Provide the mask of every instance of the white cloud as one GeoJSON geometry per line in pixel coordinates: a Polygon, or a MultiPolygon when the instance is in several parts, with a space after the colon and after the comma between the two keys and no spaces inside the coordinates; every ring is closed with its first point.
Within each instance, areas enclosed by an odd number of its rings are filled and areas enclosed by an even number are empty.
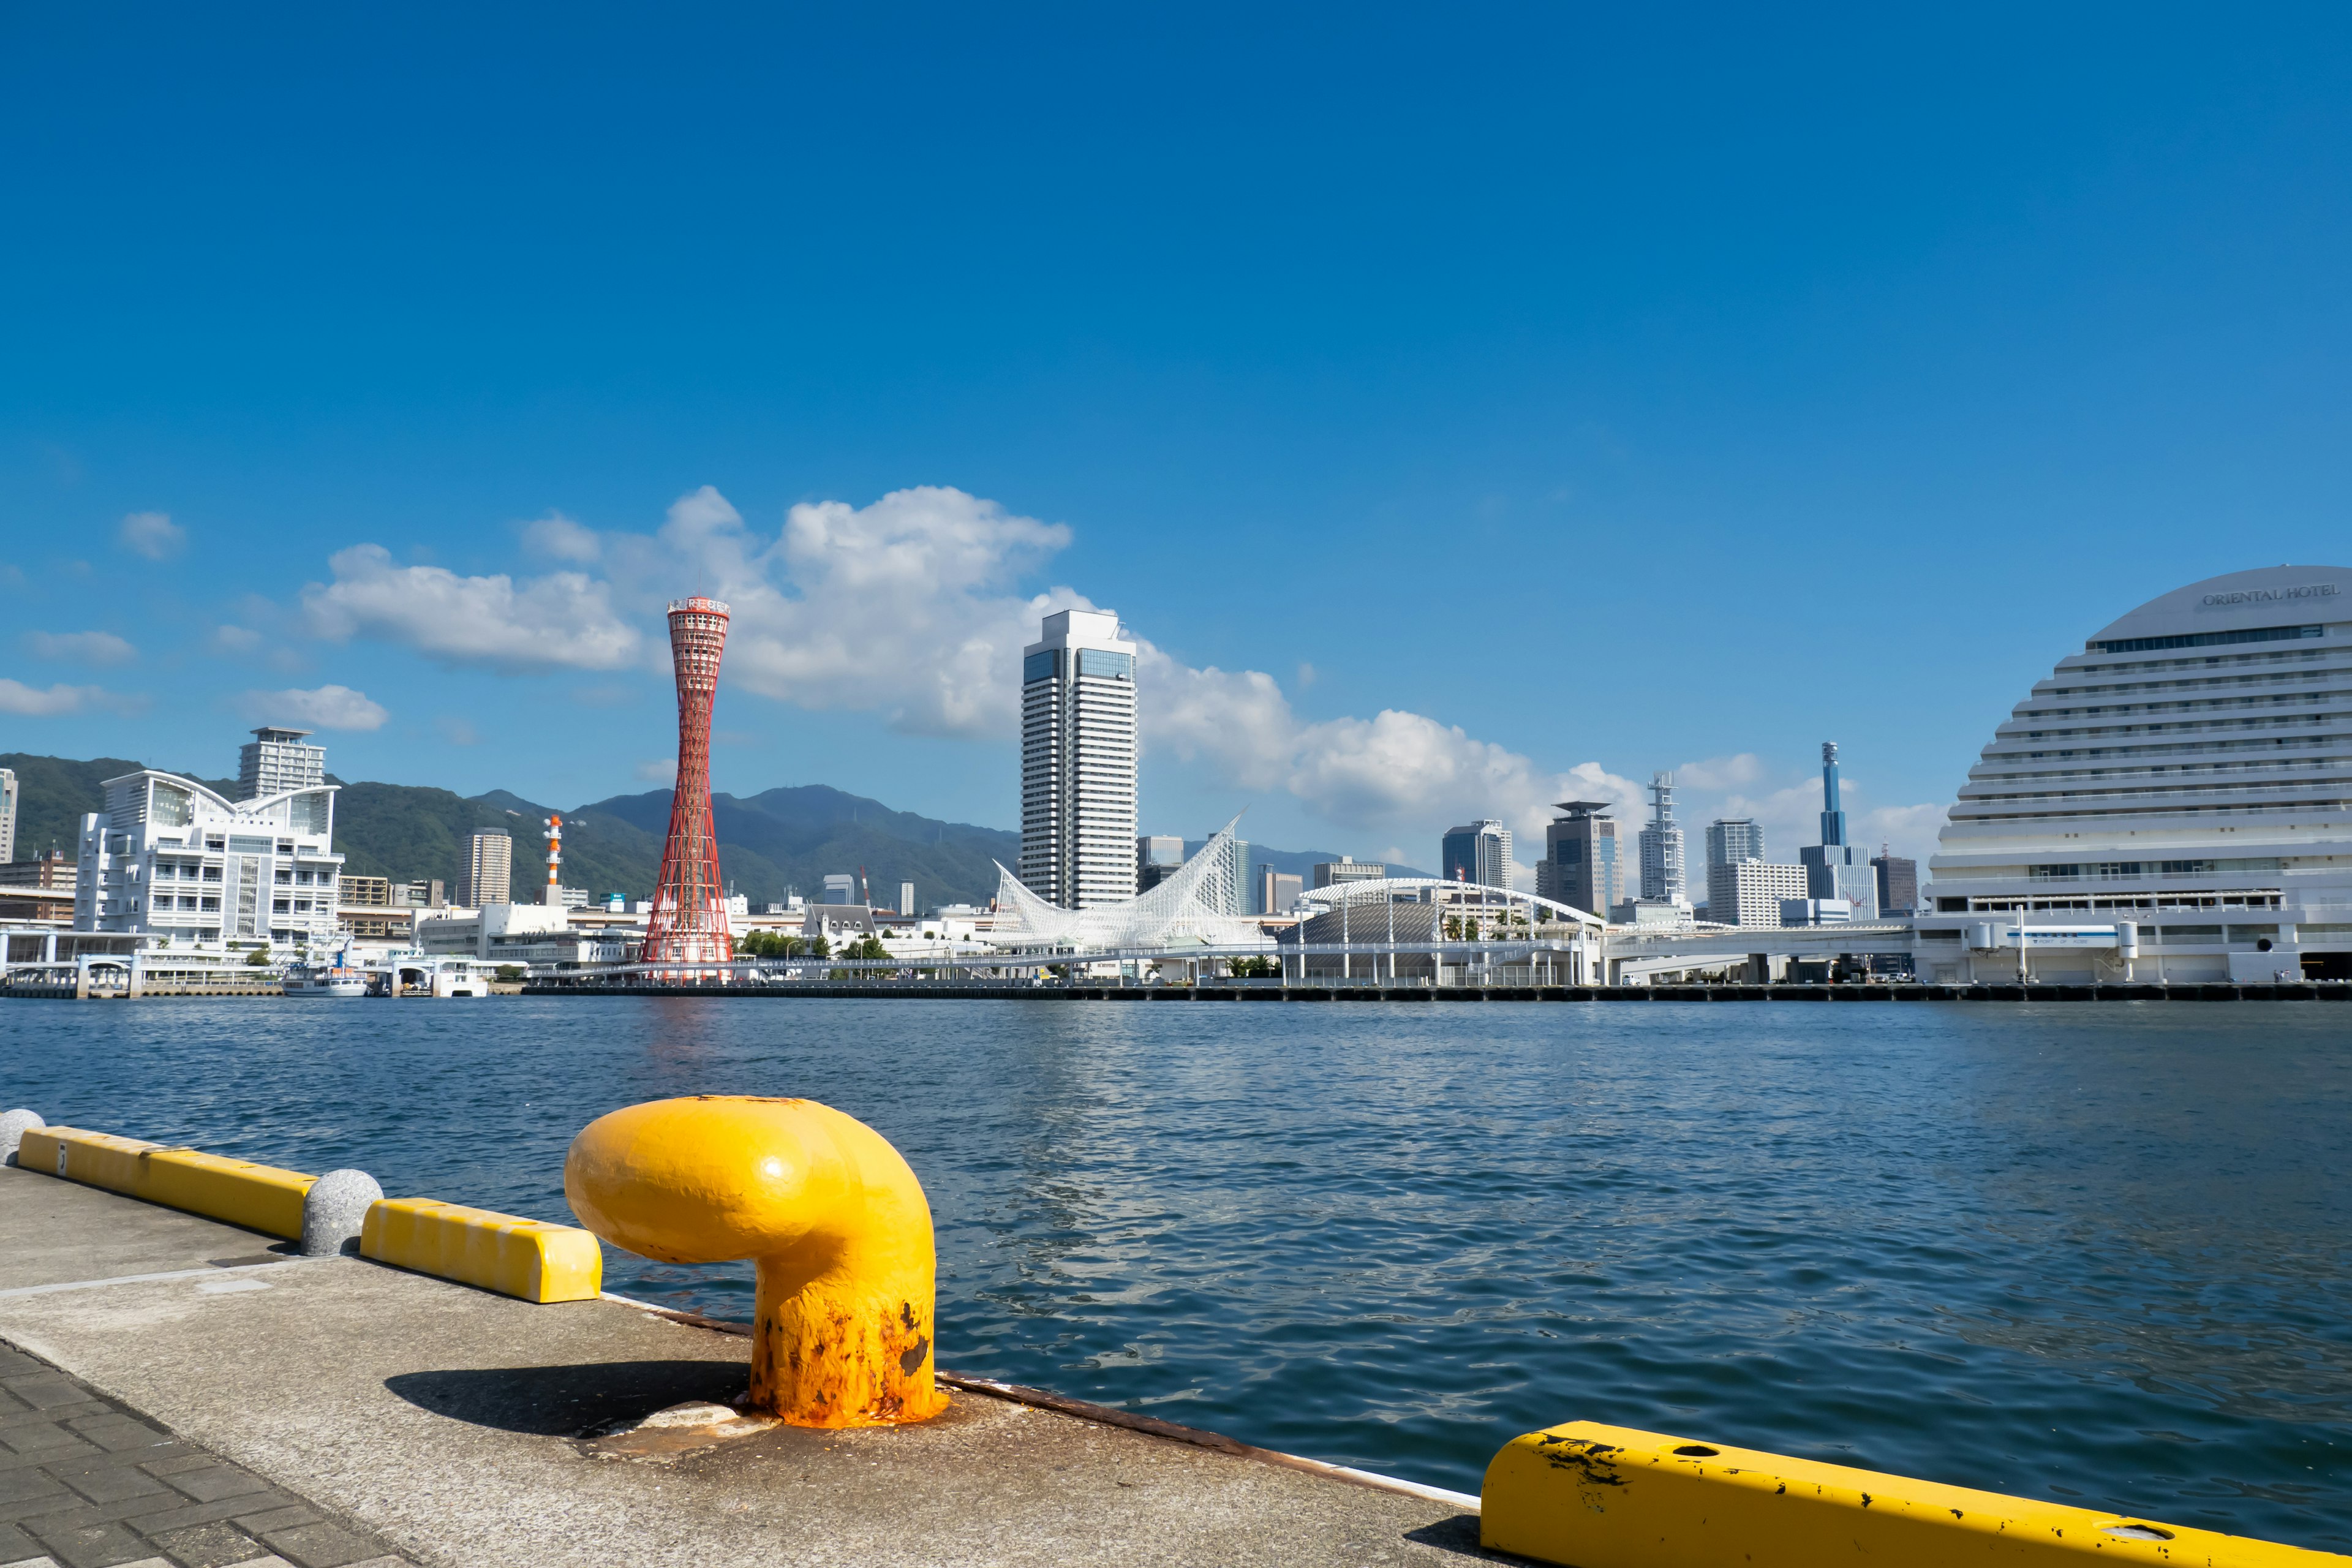
{"type": "Polygon", "coordinates": [[[12,679],[0,678],[0,712],[30,717],[62,716],[107,700],[107,694],[99,687],[56,684],[44,689],[28,686],[12,679]]]}
{"type": "Polygon", "coordinates": [[[904,732],[977,738],[1003,737],[1016,726],[1018,656],[1044,613],[1088,603],[1066,588],[1029,598],[1010,591],[1016,577],[1069,542],[1068,529],[1022,516],[954,489],[927,486],[895,491],[861,509],[834,500],[795,505],[773,538],[751,529],[719,491],[708,486],[677,500],[656,537],[613,535],[606,540],[614,581],[640,584],[644,609],[693,591],[729,602],[731,620],[726,660],[731,686],[808,708],[877,710],[904,732]]]}
{"type": "Polygon", "coordinates": [[[1764,772],[1760,759],[1751,752],[1727,757],[1719,757],[1696,763],[1686,763],[1675,769],[1677,786],[1699,790],[1729,790],[1753,784],[1763,777],[1764,772]]]}
{"type": "Polygon", "coordinates": [[[523,535],[527,547],[544,558],[576,564],[593,564],[603,553],[602,539],[595,531],[557,511],[551,511],[544,517],[524,525],[523,535]]]}
{"type": "Polygon", "coordinates": [[[161,561],[178,553],[186,544],[185,528],[173,522],[167,513],[157,511],[141,511],[127,514],[118,526],[118,539],[127,548],[151,560],[161,561]]]}
{"type": "MultiPolygon", "coordinates": [[[[636,668],[669,673],[659,617],[667,601],[699,592],[727,601],[732,613],[723,687],[811,709],[873,711],[904,732],[1002,741],[1018,730],[1018,654],[1047,613],[1095,605],[1068,586],[1024,595],[1019,585],[1070,542],[1070,531],[949,487],[897,489],[861,508],[833,500],[795,504],[776,531],[754,526],[714,487],[680,496],[655,533],[596,532],[557,512],[525,526],[525,542],[537,555],[586,568],[536,578],[463,577],[433,566],[395,567],[381,548],[363,544],[333,557],[334,583],[306,589],[303,608],[320,635],[385,637],[445,660],[512,669],[636,668]]],[[[1632,832],[1647,816],[1646,767],[1629,778],[1591,760],[1559,772],[1427,715],[1391,709],[1370,718],[1303,719],[1272,674],[1192,666],[1139,638],[1146,742],[1246,790],[1286,793],[1332,824],[1412,843],[1456,822],[1494,816],[1514,827],[1523,863],[1537,859],[1551,803],[1570,799],[1605,801],[1632,832]]],[[[1711,816],[1754,815],[1766,822],[1775,859],[1814,839],[1817,801],[1810,776],[1776,790],[1778,773],[1752,752],[1685,763],[1677,772],[1686,830],[1696,847],[1711,816]]],[[[1877,805],[1851,780],[1857,835],[1916,846],[1937,813],[1927,806],[1877,805]]],[[[675,763],[657,759],[637,768],[648,784],[669,783],[675,763]]],[[[621,700],[626,687],[586,688],[574,694],[590,704],[621,700]]],[[[1416,865],[1435,858],[1425,849],[1401,857],[1416,865]]]]}
{"type": "Polygon", "coordinates": [[[364,731],[380,729],[388,719],[388,710],[362,693],[342,685],[331,684],[310,689],[296,689],[275,691],[247,691],[242,704],[247,715],[261,723],[286,723],[314,728],[364,731]]]}
{"type": "Polygon", "coordinates": [[[209,639],[217,651],[231,654],[248,654],[258,648],[263,641],[261,634],[256,630],[230,624],[216,626],[209,639]]]}
{"type": "Polygon", "coordinates": [[[478,742],[478,731],[470,721],[458,717],[445,715],[436,719],[436,728],[450,743],[461,746],[472,746],[478,742]]]}
{"type": "Polygon", "coordinates": [[[54,633],[36,631],[26,633],[24,641],[29,651],[38,658],[109,667],[131,662],[137,656],[137,649],[122,637],[101,629],[77,633],[54,633]]]}
{"type": "Polygon", "coordinates": [[[634,772],[636,779],[666,786],[675,785],[677,774],[676,758],[642,760],[635,765],[634,772]]]}
{"type": "Polygon", "coordinates": [[[480,665],[512,672],[563,668],[608,669],[624,666],[639,657],[641,634],[612,610],[610,586],[579,573],[561,572],[519,583],[506,574],[464,577],[437,566],[394,566],[388,550],[362,543],[339,552],[329,560],[334,582],[308,584],[301,595],[304,610],[314,634],[338,642],[362,636],[406,645],[444,663],[480,665]]]}

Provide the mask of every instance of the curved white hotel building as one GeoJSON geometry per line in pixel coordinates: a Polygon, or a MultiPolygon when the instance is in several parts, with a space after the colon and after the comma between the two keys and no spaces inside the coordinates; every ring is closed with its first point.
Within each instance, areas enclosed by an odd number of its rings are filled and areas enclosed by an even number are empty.
{"type": "Polygon", "coordinates": [[[2211,578],[2154,599],[2099,630],[2034,688],[1985,747],[1952,809],[1922,895],[1916,952],[1926,981],[1999,980],[2017,973],[2017,926],[2023,924],[2032,977],[2051,981],[2123,979],[2184,981],[2312,977],[2352,979],[2352,567],[2281,566],[2211,578]],[[2122,942],[2099,938],[2101,927],[2120,931],[2122,942]]]}

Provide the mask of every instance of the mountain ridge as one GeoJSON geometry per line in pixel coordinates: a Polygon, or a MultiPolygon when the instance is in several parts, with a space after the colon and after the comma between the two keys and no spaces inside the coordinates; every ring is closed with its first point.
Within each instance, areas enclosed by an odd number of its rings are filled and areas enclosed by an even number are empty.
{"type": "MultiPolygon", "coordinates": [[[[722,876],[756,908],[793,891],[815,899],[826,873],[865,873],[877,903],[896,905],[901,881],[914,881],[918,904],[984,903],[997,892],[997,864],[1017,864],[1018,833],[928,817],[824,784],[778,785],[746,797],[715,793],[711,801],[722,876]]],[[[341,781],[334,842],[350,875],[443,880],[453,897],[476,831],[505,831],[512,837],[510,896],[535,902],[544,880],[542,822],[553,808],[501,788],[467,797],[436,786],[341,781]]],[[[596,893],[650,898],[667,829],[672,793],[666,789],[618,795],[564,809],[564,883],[596,893]]],[[[54,845],[72,854],[82,813],[103,810],[103,781],[152,764],[119,758],[73,759],[0,752],[0,765],[16,771],[20,788],[17,854],[28,859],[54,845]]],[[[1339,858],[1328,851],[1277,851],[1252,844],[1253,861],[1303,876],[1313,862],[1339,858]]],[[[181,773],[232,795],[235,783],[181,773]]]]}

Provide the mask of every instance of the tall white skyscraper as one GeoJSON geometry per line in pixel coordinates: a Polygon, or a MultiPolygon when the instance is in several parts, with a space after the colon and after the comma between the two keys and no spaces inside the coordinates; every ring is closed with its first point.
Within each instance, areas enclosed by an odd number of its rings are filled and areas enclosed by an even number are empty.
{"type": "Polygon", "coordinates": [[[1041,640],[1023,650],[1023,837],[1019,870],[1022,882],[1040,897],[1066,909],[1088,909],[1131,900],[1137,893],[1138,712],[1135,690],[1136,644],[1125,638],[1116,613],[1070,610],[1044,617],[1041,640]]]}
{"type": "Polygon", "coordinates": [[[18,810],[19,788],[16,776],[11,769],[0,768],[0,865],[13,861],[18,810]]]}
{"type": "Polygon", "coordinates": [[[1654,772],[1652,787],[1653,813],[1650,823],[1641,830],[1638,840],[1642,897],[1687,904],[1684,832],[1675,819],[1673,773],[1666,771],[1654,772]]]}
{"type": "Polygon", "coordinates": [[[240,748],[239,785],[242,799],[252,800],[290,790],[317,789],[324,783],[324,748],[302,743],[309,731],[263,725],[251,731],[256,738],[240,748]]]}

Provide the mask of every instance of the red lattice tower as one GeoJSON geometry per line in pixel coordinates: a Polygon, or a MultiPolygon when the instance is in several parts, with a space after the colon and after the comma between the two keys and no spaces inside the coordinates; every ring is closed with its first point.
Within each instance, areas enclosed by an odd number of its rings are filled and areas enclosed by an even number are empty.
{"type": "Polygon", "coordinates": [[[712,821],[709,773],[710,726],[720,661],[729,624],[729,606],[716,600],[698,596],[670,604],[668,612],[678,703],[678,753],[673,806],[643,955],[646,963],[684,967],[724,964],[731,959],[730,929],[712,821]]]}

